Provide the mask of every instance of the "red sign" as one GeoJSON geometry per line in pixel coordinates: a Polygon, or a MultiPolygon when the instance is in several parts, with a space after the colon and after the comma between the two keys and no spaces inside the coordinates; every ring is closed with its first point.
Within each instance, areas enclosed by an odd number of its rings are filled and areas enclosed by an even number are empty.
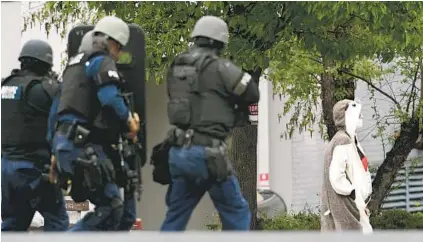
{"type": "Polygon", "coordinates": [[[258,115],[258,104],[256,103],[257,104],[253,104],[249,106],[249,109],[250,115],[258,115]]]}
{"type": "Polygon", "coordinates": [[[259,177],[260,181],[268,181],[269,179],[269,174],[267,173],[261,173],[259,177]]]}

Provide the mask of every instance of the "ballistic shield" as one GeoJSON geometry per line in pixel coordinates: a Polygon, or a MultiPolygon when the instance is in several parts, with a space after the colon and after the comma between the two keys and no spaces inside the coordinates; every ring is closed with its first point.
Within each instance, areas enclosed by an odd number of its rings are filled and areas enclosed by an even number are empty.
{"type": "MultiPolygon", "coordinates": [[[[123,78],[126,82],[124,88],[133,93],[133,103],[130,105],[133,106],[133,110],[139,114],[142,123],[139,140],[142,146],[146,147],[145,113],[145,40],[143,31],[137,24],[129,24],[130,32],[130,37],[129,41],[123,49],[123,51],[117,64],[118,70],[123,74],[123,78]]],[[[69,33],[68,40],[67,53],[68,57],[76,55],[84,34],[94,29],[94,25],[82,25],[74,27],[69,33]]],[[[144,154],[140,154],[145,161],[146,159],[145,148],[144,150],[144,154]]]]}

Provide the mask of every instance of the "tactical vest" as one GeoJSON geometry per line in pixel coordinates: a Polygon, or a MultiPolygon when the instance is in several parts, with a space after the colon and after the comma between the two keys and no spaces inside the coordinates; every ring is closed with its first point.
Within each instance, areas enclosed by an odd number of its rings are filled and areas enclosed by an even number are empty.
{"type": "Polygon", "coordinates": [[[234,126],[235,119],[234,106],[224,86],[217,69],[208,66],[215,61],[219,61],[218,57],[211,52],[199,48],[187,52],[177,56],[172,65],[167,80],[167,85],[169,100],[167,109],[168,113],[169,122],[181,129],[186,130],[190,128],[202,133],[210,135],[219,138],[224,138],[228,130],[234,126]]]}
{"type": "Polygon", "coordinates": [[[99,55],[108,55],[104,52],[99,51],[97,52],[82,52],[69,59],[67,66],[62,77],[63,80],[60,101],[57,112],[58,115],[67,113],[72,114],[76,114],[83,117],[88,120],[88,123],[94,127],[102,130],[114,128],[117,126],[118,119],[115,114],[111,114],[112,110],[102,108],[97,96],[98,87],[93,80],[92,80],[86,75],[85,68],[85,64],[89,59],[99,55]]]}
{"type": "MultiPolygon", "coordinates": [[[[2,140],[2,145],[24,145],[28,144],[37,145],[42,145],[47,144],[46,137],[47,132],[48,112],[43,112],[32,107],[27,104],[27,95],[30,88],[36,84],[48,81],[49,80],[39,76],[23,75],[19,73],[15,73],[4,80],[1,85],[2,96],[1,105],[1,114],[2,130],[1,134],[2,140]]],[[[55,94],[53,90],[45,90],[51,97],[55,94]]],[[[50,109],[46,106],[46,110],[50,109]]]]}

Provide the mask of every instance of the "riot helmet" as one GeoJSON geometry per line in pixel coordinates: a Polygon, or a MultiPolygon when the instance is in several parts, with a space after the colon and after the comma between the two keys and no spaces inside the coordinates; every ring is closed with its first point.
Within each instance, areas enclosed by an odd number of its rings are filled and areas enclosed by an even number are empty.
{"type": "Polygon", "coordinates": [[[191,36],[192,38],[203,37],[211,39],[226,44],[228,44],[229,39],[229,35],[228,26],[225,21],[220,18],[213,16],[202,16],[196,23],[192,32],[191,36]]]}
{"type": "Polygon", "coordinates": [[[22,48],[18,59],[21,64],[21,70],[28,70],[40,76],[47,75],[51,68],[53,64],[53,55],[51,46],[47,42],[40,40],[31,40],[26,42],[22,48]]]}
{"type": "Polygon", "coordinates": [[[103,18],[95,25],[93,32],[94,30],[94,33],[101,33],[116,41],[117,42],[122,46],[124,46],[128,43],[130,35],[130,31],[128,25],[121,19],[114,16],[107,16],[103,18]]]}
{"type": "Polygon", "coordinates": [[[18,60],[21,62],[25,59],[29,58],[31,59],[35,59],[42,62],[49,64],[51,67],[53,64],[53,52],[51,47],[47,42],[40,40],[29,40],[29,41],[25,43],[21,50],[18,60]]]}

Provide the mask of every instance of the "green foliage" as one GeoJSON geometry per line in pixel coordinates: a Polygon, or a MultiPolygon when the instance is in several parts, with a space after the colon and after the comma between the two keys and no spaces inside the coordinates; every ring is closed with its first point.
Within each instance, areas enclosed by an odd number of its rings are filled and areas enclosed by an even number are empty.
{"type": "Polygon", "coordinates": [[[261,224],[262,230],[320,230],[320,216],[312,213],[301,212],[297,214],[287,214],[285,213],[271,219],[262,219],[261,224]]]}
{"type": "MultiPolygon", "coordinates": [[[[320,230],[320,215],[315,213],[307,212],[302,212],[295,214],[283,213],[273,218],[263,218],[259,220],[260,225],[259,226],[261,230],[320,230]]],[[[401,229],[406,230],[419,229],[423,228],[423,212],[412,213],[401,210],[386,210],[375,216],[371,216],[371,223],[375,231],[376,230],[384,230],[401,229]]],[[[210,230],[221,230],[221,226],[219,222],[213,222],[205,226],[210,230]]]]}

